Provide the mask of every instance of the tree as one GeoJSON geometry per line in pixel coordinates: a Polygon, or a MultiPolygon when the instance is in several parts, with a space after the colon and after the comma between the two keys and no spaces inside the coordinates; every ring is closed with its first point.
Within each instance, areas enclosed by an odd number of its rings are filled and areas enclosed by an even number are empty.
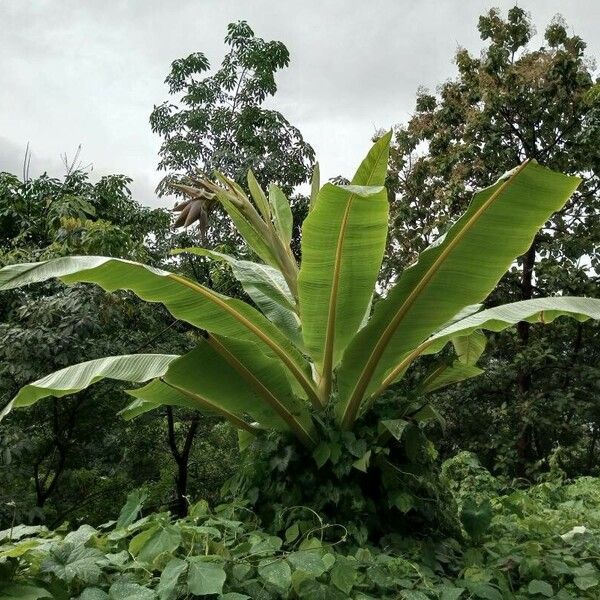
{"type": "MultiPolygon", "coordinates": [[[[229,24],[225,39],[228,49],[219,69],[211,76],[201,77],[210,70],[209,62],[203,53],[198,52],[173,62],[165,82],[171,95],[178,97],[177,104],[167,101],[154,107],[150,120],[152,130],[164,138],[159,153],[159,169],[169,173],[158,188],[162,191],[172,191],[168,183],[181,180],[181,176],[193,175],[199,172],[211,175],[216,169],[245,187],[247,171],[251,169],[259,182],[264,186],[271,182],[277,184],[287,193],[308,179],[313,167],[314,151],[304,140],[299,130],[288,122],[280,112],[263,107],[264,102],[276,93],[275,73],[289,64],[289,53],[283,42],[267,41],[257,37],[245,21],[229,24]]],[[[183,214],[179,224],[189,224],[200,218],[205,224],[210,205],[196,203],[194,210],[183,214]]]]}
{"type": "MultiPolygon", "coordinates": [[[[437,417],[425,398],[430,391],[482,373],[475,364],[485,347],[480,330],[500,331],[521,321],[546,323],[568,314],[580,321],[600,317],[600,299],[565,297],[527,300],[480,311],[477,304],[491,292],[509,264],[529,246],[540,226],[568,200],[580,181],[526,162],[475,195],[470,207],[438,243],[429,247],[371,312],[371,302],[383,258],[388,228],[388,203],[385,182],[391,133],[377,141],[348,185],[325,184],[311,200],[311,210],[303,225],[301,265],[291,252],[292,224],[290,204],[278,187],[272,187],[268,196],[257,186],[250,200],[238,184],[218,174],[220,186],[207,179],[201,183],[221,204],[261,263],[243,260],[199,247],[186,251],[226,262],[257,307],[225,296],[179,274],[109,257],[73,256],[37,263],[11,265],[0,270],[0,291],[57,278],[66,283],[89,282],[108,290],[127,288],[146,301],[160,302],[178,319],[200,330],[194,350],[182,355],[159,353],[116,355],[68,367],[23,387],[0,416],[49,396],[61,398],[105,378],[146,384],[129,392],[135,399],[122,413],[129,419],[161,406],[178,406],[219,415],[238,428],[245,443],[256,436],[259,446],[271,430],[278,439],[294,439],[301,466],[291,474],[316,473],[313,458],[324,471],[327,485],[338,479],[344,489],[342,512],[353,517],[359,504],[375,524],[368,533],[380,536],[391,522],[404,523],[403,513],[419,506],[411,492],[420,486],[434,454],[420,426],[437,417]],[[418,356],[439,354],[451,341],[456,351],[454,360],[437,365],[405,406],[387,405],[387,416],[369,424],[368,418],[384,391],[401,379],[418,356]],[[512,222],[511,236],[504,228],[512,222]]],[[[268,503],[276,476],[271,470],[262,487],[268,503]]],[[[302,494],[314,495],[313,502],[322,503],[322,488],[303,488],[302,494]]],[[[325,508],[335,512],[341,496],[327,494],[325,508]]],[[[424,516],[433,512],[431,505],[422,511],[424,516]]]]}
{"type": "MultiPolygon", "coordinates": [[[[9,463],[0,468],[1,522],[11,522],[13,509],[4,514],[5,502],[15,501],[21,519],[54,521],[83,514],[95,523],[106,520],[131,486],[146,484],[148,480],[173,479],[167,441],[185,431],[186,412],[180,411],[172,436],[164,417],[144,420],[134,429],[115,414],[123,406],[120,386],[109,383],[62,402],[36,407],[35,411],[0,426],[0,435],[6,442],[3,455],[9,463]],[[150,435],[166,441],[136,454],[141,435],[150,435]]],[[[141,207],[130,195],[127,177],[109,175],[92,184],[85,172],[70,168],[62,180],[43,176],[23,181],[11,174],[0,173],[0,263],[56,257],[72,253],[102,253],[123,258],[144,260],[153,265],[163,264],[172,243],[168,212],[141,207]]],[[[166,351],[181,351],[190,347],[185,330],[159,307],[140,312],[141,302],[127,292],[108,296],[84,285],[67,289],[54,283],[12,293],[2,293],[0,332],[0,403],[6,404],[20,386],[50,370],[62,368],[83,358],[93,359],[118,349],[122,352],[142,351],[149,343],[166,351]]],[[[202,430],[218,453],[221,449],[210,431],[214,425],[208,420],[202,430]]],[[[157,508],[169,501],[170,486],[154,496],[157,508]]],[[[178,471],[187,470],[190,459],[200,463],[192,447],[184,465],[178,463],[178,471]]],[[[231,461],[221,453],[225,478],[231,461]]],[[[197,482],[189,489],[200,492],[203,482],[197,482]]],[[[224,434],[222,447],[232,444],[224,434]]],[[[175,506],[182,501],[178,493],[175,506]]]]}
{"type": "MultiPolygon", "coordinates": [[[[389,186],[394,195],[390,250],[384,281],[391,281],[466,208],[470,190],[488,186],[496,176],[522,160],[536,160],[553,169],[582,177],[582,183],[563,210],[551,217],[489,300],[490,304],[556,294],[593,294],[598,282],[600,233],[600,85],[593,77],[593,64],[585,57],[585,43],[577,35],[569,36],[563,19],[556,17],[545,31],[544,45],[532,51],[527,47],[535,31],[525,10],[514,6],[505,20],[495,8],[479,19],[478,29],[486,47],[479,58],[461,48],[456,53],[458,77],[443,84],[435,96],[422,89],[418,94],[415,113],[407,124],[397,129],[392,152],[389,186]]],[[[574,437],[596,435],[597,421],[590,427],[589,397],[593,392],[592,375],[576,381],[552,368],[554,357],[571,365],[571,370],[599,369],[595,347],[599,329],[594,325],[565,324],[572,344],[552,343],[553,332],[536,330],[534,335],[528,322],[518,324],[516,339],[510,333],[499,337],[493,355],[504,367],[500,376],[474,385],[472,402],[466,404],[448,435],[467,448],[474,442],[460,431],[482,432],[479,422],[466,425],[471,415],[496,424],[486,451],[488,464],[503,455],[510,472],[525,476],[537,461],[543,460],[560,444],[570,444],[574,437]],[[573,420],[572,414],[574,404],[582,407],[582,414],[573,420]],[[490,408],[481,413],[482,404],[490,408]]],[[[478,449],[487,444],[481,437],[478,449]]]]}

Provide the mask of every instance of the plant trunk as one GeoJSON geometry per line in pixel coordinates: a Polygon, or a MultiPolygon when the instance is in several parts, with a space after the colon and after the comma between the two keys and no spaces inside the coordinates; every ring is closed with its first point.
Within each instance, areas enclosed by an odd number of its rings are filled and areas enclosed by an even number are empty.
{"type": "Polygon", "coordinates": [[[175,430],[173,411],[171,407],[167,407],[168,439],[171,452],[177,466],[177,473],[175,476],[175,493],[176,495],[173,507],[176,515],[180,518],[187,516],[188,512],[187,490],[188,480],[189,457],[200,421],[199,413],[194,413],[191,420],[190,425],[186,433],[183,448],[179,450],[176,437],[175,430]]]}
{"type": "Polygon", "coordinates": [[[596,447],[600,431],[597,427],[593,427],[592,432],[591,438],[588,446],[587,455],[587,460],[586,469],[588,474],[591,475],[595,465],[596,465],[596,447]]]}
{"type": "MultiPolygon", "coordinates": [[[[533,446],[534,432],[527,414],[521,416],[522,423],[519,436],[515,444],[517,455],[517,466],[516,473],[518,477],[525,477],[527,473],[527,468],[535,459],[535,454],[533,446]]],[[[533,277],[537,246],[537,240],[534,241],[523,258],[521,280],[520,284],[521,300],[530,300],[533,295],[533,277]]],[[[524,401],[531,389],[531,373],[527,366],[521,366],[517,375],[517,385],[520,401],[524,401]]],[[[521,348],[525,349],[529,344],[530,332],[530,324],[526,322],[519,322],[517,326],[517,333],[521,348]]]]}
{"type": "MultiPolygon", "coordinates": [[[[82,395],[65,410],[66,417],[60,414],[57,400],[53,399],[52,425],[53,429],[53,451],[47,450],[44,455],[33,462],[33,475],[36,498],[36,507],[42,510],[46,502],[54,493],[65,470],[72,438],[79,410],[85,399],[82,395]],[[40,471],[45,459],[49,459],[45,475],[41,475],[40,471]],[[56,460],[52,466],[53,459],[56,455],[56,460]]],[[[41,523],[43,520],[40,514],[34,518],[34,523],[41,523]]]]}

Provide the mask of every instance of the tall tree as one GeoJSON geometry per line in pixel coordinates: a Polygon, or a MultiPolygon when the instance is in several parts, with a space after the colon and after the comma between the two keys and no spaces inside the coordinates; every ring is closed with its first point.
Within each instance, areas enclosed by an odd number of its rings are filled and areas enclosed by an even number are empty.
{"type": "Polygon", "coordinates": [[[228,25],[225,41],[228,49],[218,70],[209,76],[210,64],[205,54],[198,52],[174,61],[165,82],[175,101],[166,101],[154,107],[150,119],[152,130],[162,136],[163,140],[159,153],[159,168],[168,174],[159,186],[159,191],[167,191],[169,182],[180,179],[180,175],[192,175],[199,171],[209,174],[218,170],[245,187],[247,171],[251,168],[259,182],[265,187],[271,183],[278,184],[287,194],[309,178],[314,160],[314,151],[301,134],[280,112],[265,107],[264,102],[278,92],[274,74],[289,65],[289,52],[281,41],[267,41],[256,36],[247,22],[241,21],[228,25]]]}
{"type": "MultiPolygon", "coordinates": [[[[530,16],[520,7],[512,7],[505,18],[495,8],[479,18],[478,28],[485,47],[479,57],[461,47],[455,56],[459,76],[441,85],[436,95],[420,89],[414,114],[407,124],[397,128],[392,152],[390,186],[397,197],[393,205],[393,225],[389,242],[390,254],[384,281],[392,280],[464,210],[470,190],[491,184],[495,178],[527,159],[536,160],[551,168],[582,177],[582,184],[565,209],[554,215],[502,283],[492,302],[527,299],[540,295],[559,294],[592,294],[597,287],[600,259],[600,86],[594,78],[593,63],[585,54],[586,43],[578,36],[569,34],[565,21],[557,16],[546,29],[541,47],[529,48],[535,32],[530,16]]],[[[531,324],[520,323],[516,339],[503,333],[494,358],[506,366],[495,383],[469,384],[477,387],[473,400],[479,395],[478,419],[484,418],[506,437],[502,443],[493,432],[490,443],[480,442],[492,456],[501,444],[521,476],[537,461],[545,459],[556,444],[569,444],[575,429],[586,438],[599,427],[596,420],[592,428],[570,414],[580,410],[560,400],[558,392],[587,407],[593,378],[589,375],[573,383],[573,370],[598,367],[598,353],[591,351],[599,338],[596,325],[566,325],[564,333],[570,335],[571,344],[565,347],[564,340],[551,342],[552,332],[533,330],[531,324]],[[551,373],[552,352],[570,355],[571,375],[551,373]]],[[[473,443],[460,434],[473,411],[466,410],[457,421],[456,436],[464,444],[473,443]]],[[[468,429],[481,432],[480,425],[468,429]]],[[[508,236],[512,224],[506,223],[508,236]]]]}
{"type": "MultiPolygon", "coordinates": [[[[167,417],[144,419],[131,426],[115,415],[126,399],[119,385],[102,386],[81,397],[64,400],[0,425],[0,529],[10,524],[14,513],[19,520],[39,520],[60,524],[64,518],[82,517],[97,523],[109,519],[129,488],[149,482],[155,507],[169,503],[174,495],[173,507],[180,512],[184,495],[197,492],[206,483],[214,489],[227,473],[229,439],[227,435],[213,436],[213,423],[206,418],[201,429],[210,446],[220,455],[224,467],[222,477],[216,476],[197,453],[212,454],[190,440],[185,462],[169,460],[171,439],[185,434],[187,414],[181,410],[174,432],[167,417]],[[187,477],[190,461],[194,460],[194,473],[200,473],[207,479],[180,486],[181,472],[187,477]],[[155,441],[147,448],[144,437],[155,441]]],[[[73,169],[60,179],[43,176],[23,181],[10,173],[0,173],[0,264],[77,254],[105,253],[117,257],[147,260],[155,266],[163,263],[173,242],[167,211],[144,208],[133,199],[128,188],[130,180],[123,176],[107,176],[92,184],[85,172],[73,169]]],[[[76,360],[94,359],[108,352],[172,352],[188,348],[188,333],[158,306],[143,308],[138,300],[127,292],[107,296],[86,285],[67,289],[54,283],[15,293],[3,293],[0,302],[0,407],[7,403],[19,386],[52,369],[59,369],[76,360]]]]}

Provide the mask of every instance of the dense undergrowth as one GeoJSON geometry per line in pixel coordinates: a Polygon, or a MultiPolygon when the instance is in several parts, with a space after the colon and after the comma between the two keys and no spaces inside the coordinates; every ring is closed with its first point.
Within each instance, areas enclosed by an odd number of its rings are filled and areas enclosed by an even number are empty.
{"type": "Polygon", "coordinates": [[[0,599],[77,598],[84,600],[170,600],[203,597],[226,600],[296,598],[311,600],[404,598],[408,600],[481,598],[492,600],[510,598],[598,598],[600,591],[600,479],[587,477],[565,483],[558,477],[526,489],[510,488],[487,473],[471,455],[463,453],[444,464],[443,472],[453,488],[464,530],[463,540],[387,536],[378,547],[351,543],[342,523],[325,523],[318,514],[300,507],[287,508],[296,518],[280,536],[263,529],[254,513],[241,504],[229,504],[210,509],[203,500],[194,505],[186,519],[174,521],[167,512],[143,515],[143,491],[132,494],[116,521],[94,528],[85,524],[70,532],[66,526],[52,532],[41,526],[16,526],[0,533],[0,599]]]}

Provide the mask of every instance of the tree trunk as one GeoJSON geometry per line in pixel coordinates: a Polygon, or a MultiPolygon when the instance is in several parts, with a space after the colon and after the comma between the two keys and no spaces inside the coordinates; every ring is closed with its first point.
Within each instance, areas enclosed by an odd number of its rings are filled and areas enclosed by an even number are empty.
{"type": "MultiPolygon", "coordinates": [[[[53,413],[52,417],[53,435],[53,452],[47,452],[33,463],[33,473],[36,497],[36,508],[42,509],[47,501],[54,492],[65,469],[72,438],[76,423],[79,410],[85,399],[83,396],[68,405],[65,412],[66,418],[61,418],[57,400],[53,398],[53,413]],[[45,476],[40,475],[40,468],[43,464],[45,459],[49,459],[45,476]],[[56,461],[52,467],[53,460],[56,455],[56,461]]],[[[43,521],[41,516],[35,518],[35,523],[43,521]]]]}
{"type": "Polygon", "coordinates": [[[588,474],[591,475],[595,465],[596,465],[596,447],[600,430],[593,426],[591,438],[588,446],[587,455],[587,463],[586,465],[588,474]]]}
{"type": "MultiPolygon", "coordinates": [[[[517,476],[524,478],[527,474],[527,468],[535,459],[533,444],[534,432],[531,424],[524,414],[521,418],[522,422],[519,436],[515,444],[518,459],[517,464],[517,476]]],[[[530,300],[533,295],[533,278],[537,246],[537,240],[534,240],[529,249],[523,257],[520,290],[521,300],[530,300]]],[[[525,366],[521,366],[517,375],[517,385],[520,401],[524,400],[530,392],[532,382],[530,370],[525,366]]],[[[517,326],[517,333],[521,348],[525,349],[529,343],[530,333],[530,324],[526,322],[519,322],[517,326]]]]}
{"type": "Polygon", "coordinates": [[[174,503],[174,511],[177,516],[181,518],[187,516],[188,510],[187,492],[188,478],[189,457],[200,421],[200,417],[198,413],[194,413],[191,420],[190,425],[186,433],[183,448],[179,450],[176,438],[173,411],[171,407],[167,407],[167,417],[169,446],[173,457],[177,466],[177,473],[175,477],[175,489],[176,495],[174,503]]]}

